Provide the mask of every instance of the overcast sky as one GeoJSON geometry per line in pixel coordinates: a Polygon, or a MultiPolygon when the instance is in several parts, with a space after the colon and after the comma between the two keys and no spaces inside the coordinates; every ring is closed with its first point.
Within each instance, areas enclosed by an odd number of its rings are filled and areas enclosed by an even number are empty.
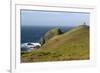
{"type": "Polygon", "coordinates": [[[25,25],[30,26],[60,26],[58,25],[63,26],[74,26],[81,25],[85,22],[88,26],[89,24],[90,17],[89,13],[80,13],[66,12],[59,12],[45,11],[41,11],[27,10],[21,10],[21,25],[23,26],[27,26],[25,25]]]}

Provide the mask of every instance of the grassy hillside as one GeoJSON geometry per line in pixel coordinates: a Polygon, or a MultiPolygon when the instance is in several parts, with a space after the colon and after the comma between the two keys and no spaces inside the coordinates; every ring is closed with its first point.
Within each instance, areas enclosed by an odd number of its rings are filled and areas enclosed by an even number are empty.
{"type": "Polygon", "coordinates": [[[65,34],[58,35],[52,38],[45,43],[40,49],[34,50],[31,52],[22,52],[21,55],[21,61],[24,62],[34,62],[49,61],[57,61],[72,60],[82,60],[89,59],[89,27],[85,25],[80,25],[82,26],[79,26],[70,30],[69,31],[64,33],[65,34]]]}

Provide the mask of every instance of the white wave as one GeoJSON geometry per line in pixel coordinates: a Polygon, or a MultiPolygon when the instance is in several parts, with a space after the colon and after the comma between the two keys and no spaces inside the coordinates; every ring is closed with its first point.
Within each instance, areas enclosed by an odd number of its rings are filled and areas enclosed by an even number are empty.
{"type": "Polygon", "coordinates": [[[27,42],[29,43],[22,43],[21,46],[21,50],[27,51],[30,50],[38,48],[42,47],[41,46],[41,44],[39,43],[27,42]]]}

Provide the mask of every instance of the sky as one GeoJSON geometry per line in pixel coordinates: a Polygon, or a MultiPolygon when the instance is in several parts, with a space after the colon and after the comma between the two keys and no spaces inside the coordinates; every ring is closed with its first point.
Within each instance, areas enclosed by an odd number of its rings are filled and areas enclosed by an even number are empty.
{"type": "Polygon", "coordinates": [[[76,12],[78,13],[74,12],[60,12],[56,11],[58,12],[50,11],[43,11],[29,10],[21,10],[20,16],[21,14],[21,25],[24,26],[76,26],[81,25],[85,22],[88,26],[89,24],[90,18],[90,14],[88,13],[80,13],[76,12]]]}

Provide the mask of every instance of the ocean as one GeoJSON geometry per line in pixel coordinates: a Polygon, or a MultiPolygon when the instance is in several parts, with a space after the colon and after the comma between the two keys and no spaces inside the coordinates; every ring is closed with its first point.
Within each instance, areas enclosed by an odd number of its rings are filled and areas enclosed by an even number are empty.
{"type": "Polygon", "coordinates": [[[46,32],[56,27],[60,28],[62,32],[65,32],[72,28],[72,27],[58,26],[21,26],[21,43],[34,42],[39,42],[40,38],[42,38],[46,32]]]}

